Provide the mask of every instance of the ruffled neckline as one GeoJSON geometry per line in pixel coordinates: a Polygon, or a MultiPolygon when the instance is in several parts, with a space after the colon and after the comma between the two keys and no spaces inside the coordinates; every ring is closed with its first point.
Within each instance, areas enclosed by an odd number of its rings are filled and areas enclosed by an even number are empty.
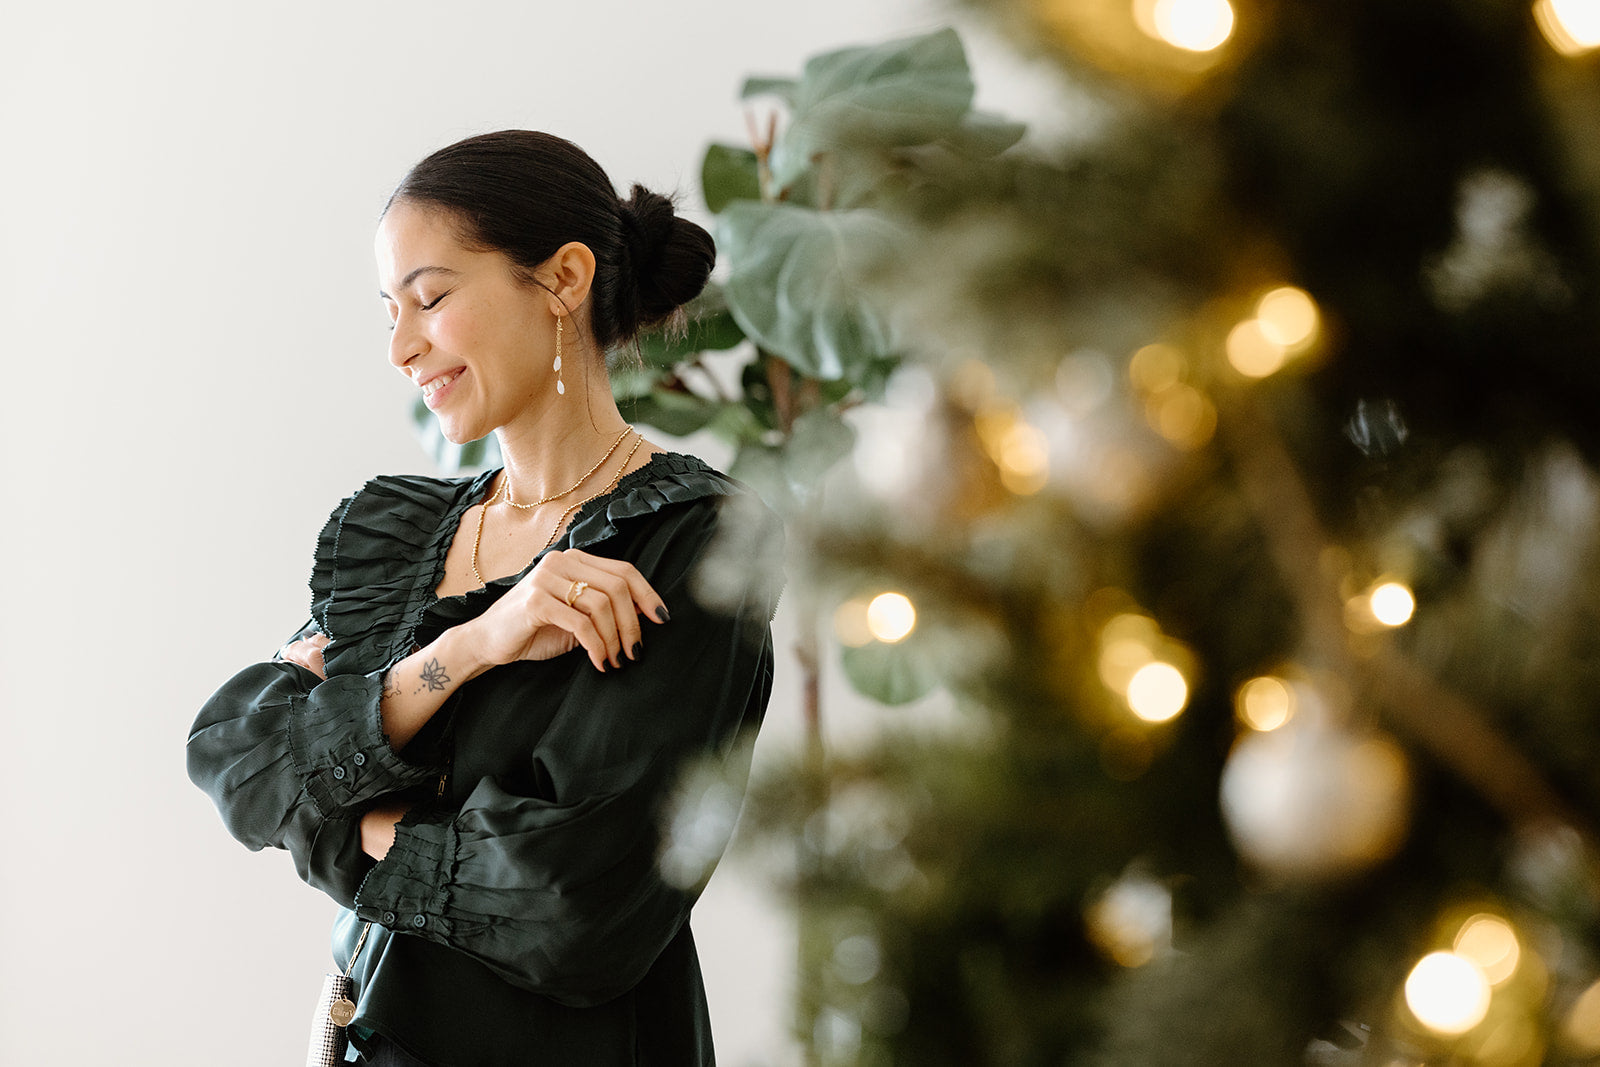
{"type": "Polygon", "coordinates": [[[475,590],[441,598],[435,596],[449,548],[466,508],[481,500],[500,468],[458,479],[399,474],[375,478],[335,508],[318,539],[311,579],[312,616],[331,641],[323,656],[328,675],[376,671],[409,653],[425,634],[478,613],[519,581],[551,550],[589,547],[612,537],[631,520],[704,497],[738,495],[752,491],[692,455],[665,451],[652,454],[645,464],[620,478],[615,487],[582,504],[557,542],[540,552],[518,573],[495,578],[475,590]]]}

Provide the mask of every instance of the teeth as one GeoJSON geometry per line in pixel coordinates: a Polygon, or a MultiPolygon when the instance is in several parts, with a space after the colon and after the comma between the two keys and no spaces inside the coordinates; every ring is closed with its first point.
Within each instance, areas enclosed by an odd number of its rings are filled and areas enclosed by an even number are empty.
{"type": "Polygon", "coordinates": [[[433,380],[423,387],[423,391],[424,397],[430,397],[440,389],[454,381],[460,375],[461,369],[446,376],[440,377],[433,380]]]}

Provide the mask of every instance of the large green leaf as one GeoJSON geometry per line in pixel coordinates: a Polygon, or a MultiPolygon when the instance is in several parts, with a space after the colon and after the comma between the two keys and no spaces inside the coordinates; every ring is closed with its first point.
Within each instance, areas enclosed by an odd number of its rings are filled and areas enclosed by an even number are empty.
{"type": "Polygon", "coordinates": [[[943,139],[956,152],[967,157],[984,158],[996,155],[1020,141],[1026,132],[1026,124],[1010,120],[991,112],[974,111],[965,116],[959,127],[943,139]]]}
{"type": "Polygon", "coordinates": [[[745,340],[745,335],[729,312],[726,297],[721,287],[713,283],[684,308],[687,321],[686,329],[681,334],[658,328],[641,333],[638,338],[639,355],[647,368],[668,369],[703,352],[728,350],[745,340]]]}
{"type": "Polygon", "coordinates": [[[901,231],[881,214],[865,209],[821,212],[793,205],[742,201],[731,204],[718,220],[718,242],[732,268],[724,290],[730,310],[741,329],[760,346],[782,357],[803,374],[824,380],[852,377],[873,359],[893,352],[896,346],[889,323],[862,283],[870,264],[893,254],[902,241],[901,231]]]}
{"type": "Polygon", "coordinates": [[[792,107],[799,84],[794,78],[762,76],[751,76],[746,79],[740,91],[740,99],[747,99],[760,96],[776,96],[792,107]]]}
{"type": "Polygon", "coordinates": [[[701,175],[702,193],[708,209],[713,213],[719,213],[729,202],[740,199],[760,200],[761,196],[757,157],[753,151],[720,144],[712,144],[708,148],[702,164],[701,175]]]}
{"type": "Polygon", "coordinates": [[[807,170],[818,153],[857,143],[885,147],[925,144],[942,138],[958,128],[970,108],[975,88],[961,43],[954,30],[944,29],[933,33],[874,46],[854,47],[820,55],[808,61],[792,99],[790,121],[779,137],[769,161],[775,179],[782,187],[807,170]]]}
{"type": "Polygon", "coordinates": [[[784,455],[781,448],[756,441],[747,441],[737,452],[727,471],[729,475],[751,486],[768,506],[787,522],[795,518],[799,511],[799,502],[794,493],[784,463],[784,455]]]}
{"type": "Polygon", "coordinates": [[[856,437],[855,431],[842,420],[838,411],[829,407],[816,407],[796,418],[788,444],[785,465],[792,483],[802,493],[813,488],[834,465],[853,450],[856,437]]]}
{"type": "Polygon", "coordinates": [[[925,642],[915,633],[899,643],[889,644],[873,641],[862,647],[845,647],[841,649],[841,665],[846,676],[857,691],[883,704],[896,705],[908,703],[928,694],[939,681],[938,665],[933,661],[925,642]]]}
{"type": "Polygon", "coordinates": [[[623,402],[619,408],[626,419],[655,427],[672,436],[683,437],[704,428],[718,413],[719,403],[686,391],[656,388],[647,395],[623,402]]]}

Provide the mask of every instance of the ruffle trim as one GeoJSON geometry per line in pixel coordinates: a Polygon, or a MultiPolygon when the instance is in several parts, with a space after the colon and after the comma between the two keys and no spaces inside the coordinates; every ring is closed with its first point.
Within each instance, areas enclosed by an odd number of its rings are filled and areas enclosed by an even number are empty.
{"type": "Polygon", "coordinates": [[[327,674],[364,673],[387,666],[406,639],[404,629],[391,625],[413,610],[423,571],[442,558],[442,543],[454,527],[444,521],[462,500],[472,500],[471,488],[478,483],[487,484],[487,477],[451,479],[404,475],[376,477],[336,507],[318,538],[311,577],[312,615],[332,641],[323,653],[327,674]]]}
{"type": "MultiPolygon", "coordinates": [[[[463,512],[486,491],[495,470],[470,478],[443,479],[420,476],[380,476],[336,506],[318,538],[311,577],[312,615],[331,640],[323,655],[328,675],[376,671],[409,653],[424,613],[441,616],[428,627],[478,614],[481,599],[495,600],[535,566],[543,551],[521,573],[493,579],[484,587],[443,599],[434,598],[447,550],[463,512]]],[[[668,507],[710,496],[732,496],[753,491],[688,454],[663,452],[621,479],[613,491],[583,504],[552,549],[587,547],[615,536],[624,524],[668,507]]]]}

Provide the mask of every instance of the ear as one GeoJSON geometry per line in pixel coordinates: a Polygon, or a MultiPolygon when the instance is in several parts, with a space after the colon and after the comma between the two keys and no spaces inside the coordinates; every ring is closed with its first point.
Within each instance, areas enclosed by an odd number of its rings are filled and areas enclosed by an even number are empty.
{"type": "Polygon", "coordinates": [[[566,315],[575,312],[587,299],[594,280],[596,265],[594,254],[588,246],[580,242],[572,241],[562,246],[545,263],[540,273],[548,276],[544,279],[559,304],[553,301],[550,310],[553,315],[566,315]]]}

